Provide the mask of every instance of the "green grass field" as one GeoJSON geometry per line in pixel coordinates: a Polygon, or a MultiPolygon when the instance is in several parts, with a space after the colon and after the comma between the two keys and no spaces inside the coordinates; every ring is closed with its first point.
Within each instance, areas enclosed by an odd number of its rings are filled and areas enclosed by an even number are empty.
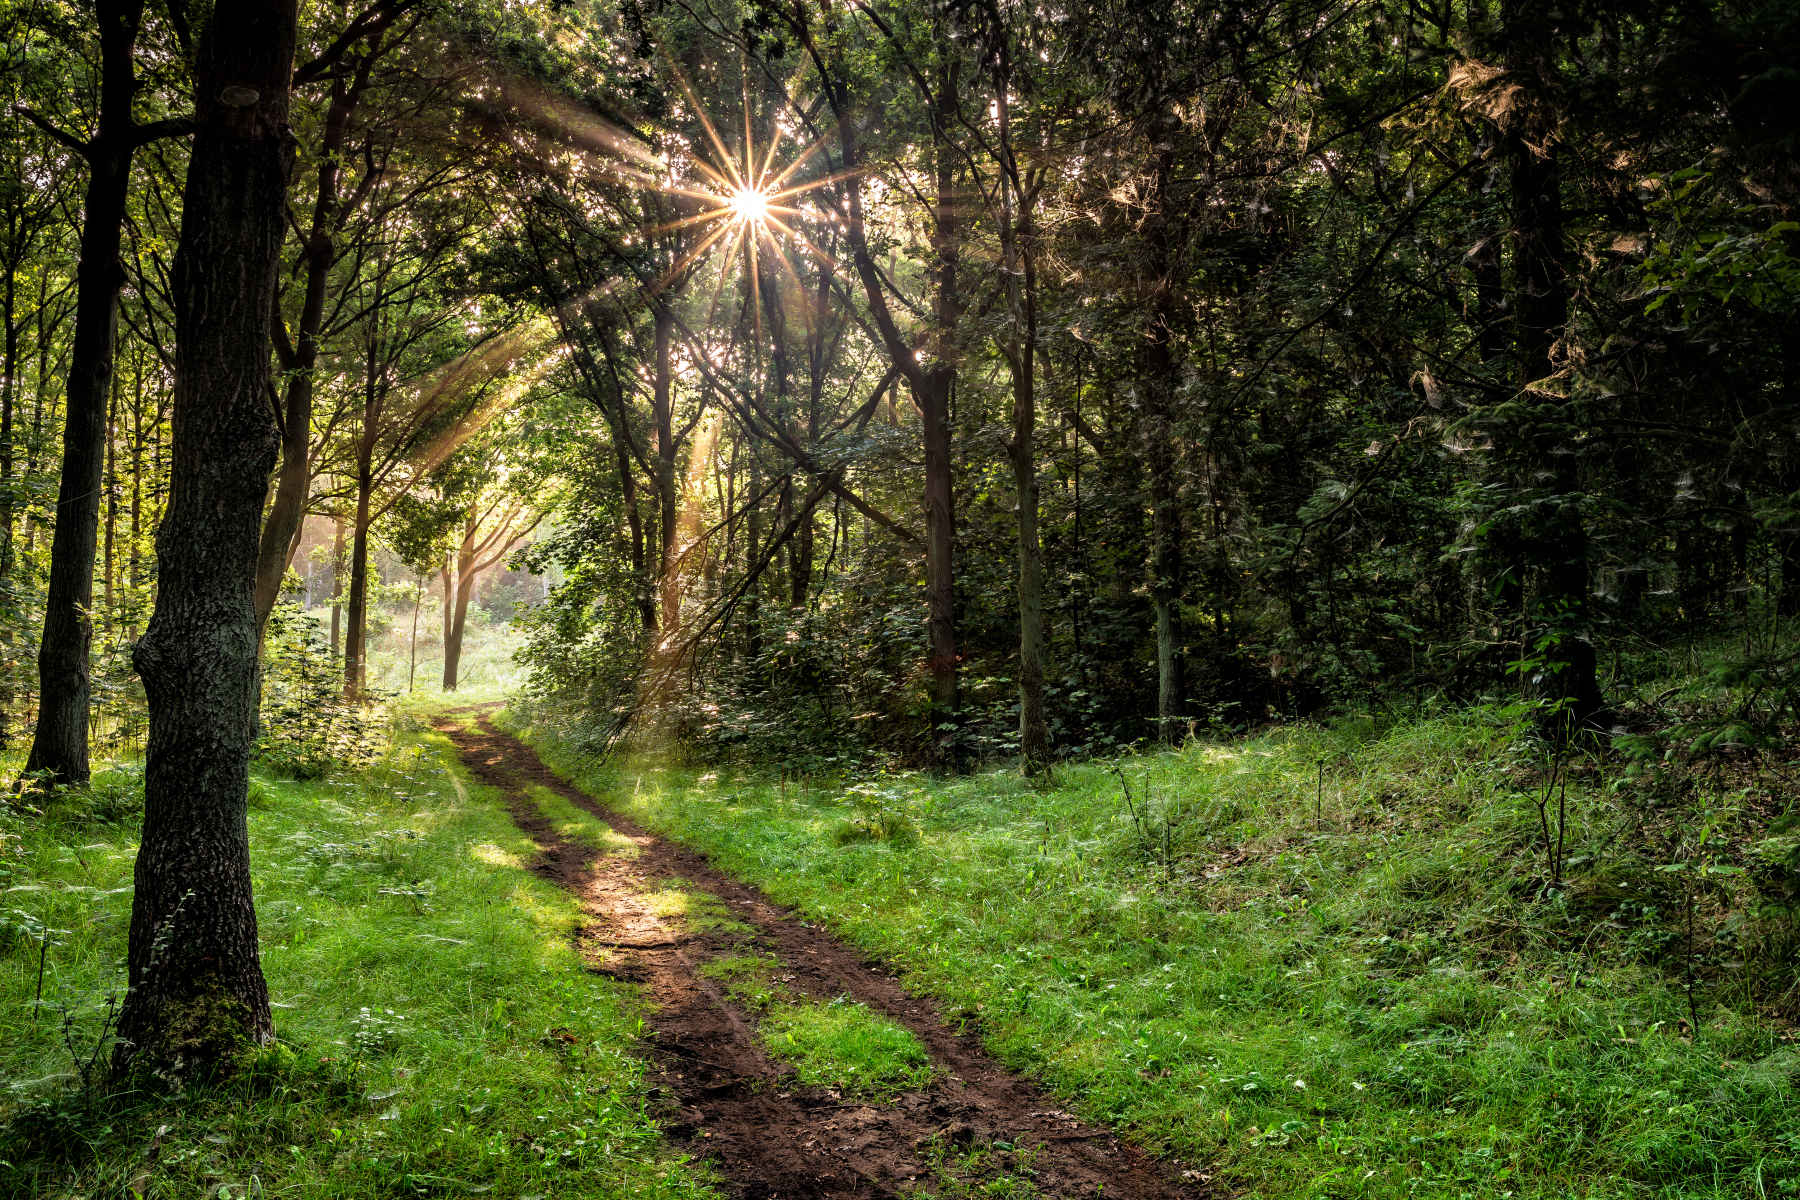
{"type": "MultiPolygon", "coordinates": [[[[1190,1160],[1245,1197],[1768,1197],[1800,1195],[1799,1049],[1791,1023],[1761,1013],[1730,959],[1757,930],[1726,928],[1743,913],[1702,909],[1706,931],[1690,954],[1672,931],[1683,878],[1643,849],[1656,839],[1630,830],[1619,781],[1583,774],[1569,791],[1562,885],[1550,888],[1532,771],[1500,717],[1478,711],[1379,730],[1369,725],[1308,728],[1064,768],[1041,790],[1004,771],[950,782],[899,774],[846,786],[797,786],[727,769],[703,773],[590,762],[548,728],[523,730],[551,763],[629,815],[685,841],[904,970],[909,983],[983,1031],[1006,1061],[1045,1080],[1089,1115],[1190,1160]],[[1691,1010],[1685,967],[1696,969],[1691,1010]]],[[[1733,796],[1718,795],[1713,828],[1729,826],[1733,796]]]]}

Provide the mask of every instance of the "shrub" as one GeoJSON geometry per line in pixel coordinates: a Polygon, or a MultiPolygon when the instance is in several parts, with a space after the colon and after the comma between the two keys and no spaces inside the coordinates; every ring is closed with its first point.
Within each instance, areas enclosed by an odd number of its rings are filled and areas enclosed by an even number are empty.
{"type": "Polygon", "coordinates": [[[342,691],[342,678],[317,623],[291,604],[282,603],[271,612],[265,646],[260,727],[255,757],[276,773],[296,779],[318,779],[339,768],[367,766],[382,749],[376,707],[366,700],[347,698],[342,691]]]}

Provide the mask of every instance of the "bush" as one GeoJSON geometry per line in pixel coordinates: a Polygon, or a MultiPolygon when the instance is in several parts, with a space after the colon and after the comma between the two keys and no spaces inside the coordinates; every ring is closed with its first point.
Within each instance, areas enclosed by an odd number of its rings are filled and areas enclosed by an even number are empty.
{"type": "Polygon", "coordinates": [[[365,700],[345,698],[341,676],[317,623],[290,603],[281,603],[271,612],[265,645],[261,711],[256,758],[274,772],[297,780],[320,778],[339,768],[367,766],[380,753],[381,743],[377,708],[365,700]]]}

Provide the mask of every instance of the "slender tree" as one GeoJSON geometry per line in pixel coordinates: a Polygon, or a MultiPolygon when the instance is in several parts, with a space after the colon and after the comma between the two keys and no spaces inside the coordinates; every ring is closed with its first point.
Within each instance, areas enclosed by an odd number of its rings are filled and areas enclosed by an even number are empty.
{"type": "Polygon", "coordinates": [[[120,252],[133,154],[148,141],[186,130],[185,119],[139,124],[132,115],[138,82],[134,54],[143,14],[143,0],[94,0],[99,33],[99,103],[93,135],[80,140],[38,117],[39,124],[84,160],[89,172],[83,210],[73,345],[67,381],[62,461],[43,630],[39,650],[39,713],[25,772],[56,782],[84,782],[89,776],[88,743],[94,561],[96,556],[109,401],[114,370],[118,299],[123,280],[120,252]]]}
{"type": "Polygon", "coordinates": [[[1519,546],[1518,574],[1537,578],[1525,653],[1540,664],[1531,671],[1541,697],[1553,706],[1555,729],[1564,732],[1593,718],[1605,706],[1597,681],[1596,656],[1589,629],[1589,543],[1581,506],[1580,454],[1573,442],[1577,434],[1570,403],[1557,395],[1554,378],[1562,368],[1562,346],[1570,311],[1570,252],[1564,227],[1561,132],[1558,128],[1555,49],[1559,12],[1551,0],[1504,0],[1501,7],[1506,82],[1519,89],[1503,123],[1504,147],[1510,170],[1513,258],[1513,315],[1515,382],[1526,419],[1508,453],[1520,463],[1521,487],[1541,495],[1519,546]]]}

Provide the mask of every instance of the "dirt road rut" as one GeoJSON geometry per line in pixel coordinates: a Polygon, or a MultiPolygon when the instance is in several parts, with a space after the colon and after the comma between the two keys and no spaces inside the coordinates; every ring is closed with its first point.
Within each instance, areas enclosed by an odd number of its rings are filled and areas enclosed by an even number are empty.
{"type": "Polygon", "coordinates": [[[580,938],[596,970],[641,984],[650,1002],[651,1058],[678,1111],[664,1115],[669,1135],[699,1157],[714,1159],[734,1194],[747,1200],[890,1197],[946,1190],[945,1162],[963,1161],[971,1148],[990,1148],[980,1161],[1027,1181],[1038,1197],[1170,1200],[1212,1195],[1196,1174],[1153,1159],[1064,1111],[1051,1097],[999,1065],[974,1037],[949,1029],[931,1003],[911,995],[879,965],[709,864],[703,857],[649,833],[554,775],[530,748],[479,716],[467,725],[446,717],[440,725],[477,779],[499,790],[514,820],[540,847],[536,871],[578,895],[591,918],[580,938]],[[793,1070],[765,1053],[753,1020],[700,968],[712,958],[743,954],[749,947],[775,955],[785,989],[823,1001],[847,994],[910,1030],[929,1051],[934,1069],[931,1083],[888,1102],[861,1102],[797,1083],[793,1070]],[[636,846],[636,852],[603,854],[559,834],[528,795],[533,785],[548,789],[597,817],[636,846]],[[654,898],[674,884],[692,885],[722,902],[750,934],[660,916],[654,898]]]}

